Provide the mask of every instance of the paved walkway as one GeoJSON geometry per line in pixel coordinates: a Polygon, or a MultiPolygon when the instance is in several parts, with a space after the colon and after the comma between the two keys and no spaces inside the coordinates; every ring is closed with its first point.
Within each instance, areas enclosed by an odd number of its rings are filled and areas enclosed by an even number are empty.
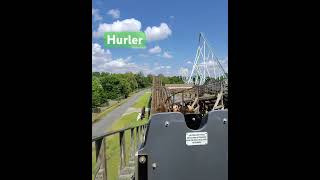
{"type": "Polygon", "coordinates": [[[100,120],[92,125],[92,137],[98,136],[104,134],[107,130],[113,123],[116,120],[121,118],[122,114],[124,114],[127,110],[130,107],[137,101],[139,97],[143,95],[145,92],[150,91],[149,89],[145,89],[145,90],[139,92],[133,95],[124,103],[120,106],[116,108],[100,120]]]}

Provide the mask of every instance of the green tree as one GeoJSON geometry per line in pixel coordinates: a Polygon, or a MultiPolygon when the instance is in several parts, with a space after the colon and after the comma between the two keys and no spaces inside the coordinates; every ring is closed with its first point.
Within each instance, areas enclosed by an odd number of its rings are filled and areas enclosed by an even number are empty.
{"type": "Polygon", "coordinates": [[[121,95],[125,96],[123,97],[126,98],[127,98],[130,92],[132,91],[130,87],[130,83],[124,79],[121,79],[120,82],[119,87],[120,85],[120,91],[121,95]]]}
{"type": "Polygon", "coordinates": [[[98,72],[93,72],[92,75],[98,77],[100,76],[100,73],[98,72]]]}
{"type": "Polygon", "coordinates": [[[92,79],[92,106],[95,107],[99,106],[102,102],[103,104],[103,96],[104,98],[103,93],[104,93],[103,88],[100,83],[99,79],[98,78],[94,76],[92,79]]]}
{"type": "Polygon", "coordinates": [[[153,80],[153,76],[150,74],[148,74],[147,77],[148,85],[150,86],[152,84],[153,80]]]}
{"type": "Polygon", "coordinates": [[[126,80],[130,83],[131,92],[132,91],[136,89],[138,89],[138,83],[136,79],[134,74],[131,72],[130,73],[126,73],[125,76],[126,80]]]}
{"type": "Polygon", "coordinates": [[[140,88],[144,88],[145,86],[144,80],[144,76],[142,72],[139,72],[139,73],[135,75],[135,78],[138,84],[139,89],[140,88]]]}

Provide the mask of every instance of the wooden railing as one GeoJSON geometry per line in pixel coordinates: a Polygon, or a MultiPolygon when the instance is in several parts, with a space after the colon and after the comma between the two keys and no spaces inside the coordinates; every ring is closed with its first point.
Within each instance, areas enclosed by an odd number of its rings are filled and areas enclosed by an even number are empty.
{"type": "Polygon", "coordinates": [[[97,180],[107,180],[108,178],[107,174],[108,176],[107,166],[108,162],[107,153],[108,155],[107,148],[108,144],[106,142],[107,137],[113,136],[119,134],[119,141],[117,145],[118,146],[120,146],[120,151],[118,155],[120,156],[120,165],[118,171],[120,173],[122,169],[126,167],[128,161],[127,156],[132,159],[134,158],[135,153],[139,148],[145,141],[145,137],[148,125],[149,124],[144,124],[142,125],[125,128],[115,131],[108,132],[98,137],[94,137],[93,136],[92,141],[95,145],[96,155],[96,165],[94,171],[94,179],[97,180]],[[126,149],[126,142],[127,140],[125,134],[126,132],[130,132],[130,147],[126,149]],[[129,149],[129,153],[125,151],[129,149]]]}

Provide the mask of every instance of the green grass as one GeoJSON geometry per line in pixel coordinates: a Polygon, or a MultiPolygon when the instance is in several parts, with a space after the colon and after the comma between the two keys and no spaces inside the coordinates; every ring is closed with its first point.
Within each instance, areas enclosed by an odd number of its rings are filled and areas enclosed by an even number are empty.
{"type": "MultiPolygon", "coordinates": [[[[104,111],[92,117],[92,123],[94,123],[98,121],[103,117],[105,116],[116,108],[123,104],[123,103],[127,102],[128,99],[134,94],[139,92],[139,91],[135,91],[131,93],[130,93],[128,97],[128,98],[120,100],[120,102],[118,102],[104,110],[104,111]]],[[[139,99],[133,107],[137,106],[137,108],[141,108],[145,105],[146,105],[145,101],[148,101],[151,94],[151,92],[146,92],[143,96],[139,98],[139,99]]],[[[143,90],[145,89],[141,89],[140,91],[143,90]]]]}
{"type": "MultiPolygon", "coordinates": [[[[112,135],[105,138],[106,147],[107,167],[108,174],[107,175],[109,180],[117,180],[119,173],[120,161],[120,157],[119,132],[118,134],[112,135]]],[[[114,123],[108,131],[112,131],[117,130],[128,127],[136,126],[144,124],[149,120],[146,117],[142,120],[137,121],[136,119],[138,115],[138,112],[133,112],[122,117],[114,123]]],[[[146,92],[143,96],[140,97],[133,107],[140,108],[147,105],[149,98],[151,94],[150,92],[146,92]]],[[[127,130],[125,133],[126,158],[126,162],[128,162],[130,153],[130,141],[131,139],[130,134],[130,130],[127,130]]],[[[92,161],[92,177],[94,174],[95,164],[96,162],[94,149],[92,155],[93,156],[92,161]]],[[[134,131],[134,139],[136,139],[136,135],[134,131]]]]}
{"type": "MultiPolygon", "coordinates": [[[[106,145],[107,143],[107,151],[109,156],[108,157],[108,173],[109,171],[108,178],[111,180],[116,180],[119,174],[120,160],[120,147],[119,143],[120,139],[119,134],[115,135],[107,138],[106,145]]],[[[135,112],[128,115],[124,116],[116,123],[112,126],[111,130],[116,130],[127,127],[134,126],[147,122],[145,118],[143,121],[136,121],[136,118],[138,114],[139,113],[135,112]]],[[[131,139],[130,134],[130,130],[128,130],[129,131],[126,131],[124,137],[125,135],[126,157],[126,161],[127,163],[129,159],[130,147],[130,141],[131,139]]],[[[135,136],[135,131],[134,134],[135,136]]]]}
{"type": "Polygon", "coordinates": [[[135,108],[142,108],[143,106],[147,107],[148,102],[151,95],[151,92],[147,92],[142,96],[141,96],[137,102],[132,106],[135,108]]]}
{"type": "Polygon", "coordinates": [[[123,104],[124,103],[129,99],[127,98],[128,99],[124,99],[119,102],[118,102],[113,105],[109,107],[105,110],[92,118],[92,121],[93,123],[98,121],[103,117],[105,116],[116,108],[123,104]]]}
{"type": "MultiPolygon", "coordinates": [[[[107,168],[108,174],[108,179],[113,180],[117,180],[118,174],[119,176],[120,158],[120,141],[119,132],[118,134],[112,135],[107,137],[105,141],[106,145],[107,168]]],[[[147,122],[147,117],[142,120],[137,121],[136,118],[138,114],[137,112],[133,112],[133,113],[123,116],[120,120],[116,121],[109,130],[109,131],[118,130],[123,128],[135,126],[139,125],[144,124],[147,122]]],[[[125,131],[125,139],[126,145],[125,143],[126,149],[126,161],[127,163],[129,159],[130,147],[130,141],[131,139],[130,134],[130,130],[125,131]]],[[[93,168],[92,175],[93,175],[95,167],[96,160],[95,159],[95,153],[93,150],[92,154],[93,158],[92,159],[92,170],[93,168]]],[[[134,131],[134,139],[136,139],[136,136],[134,131]]]]}

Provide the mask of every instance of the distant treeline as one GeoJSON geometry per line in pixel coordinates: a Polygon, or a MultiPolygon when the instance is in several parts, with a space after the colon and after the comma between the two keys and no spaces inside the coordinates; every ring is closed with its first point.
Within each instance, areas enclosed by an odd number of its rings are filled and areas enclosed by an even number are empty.
{"type": "MultiPolygon", "coordinates": [[[[118,74],[113,74],[105,72],[93,72],[92,83],[92,107],[96,107],[100,106],[104,104],[108,104],[108,99],[113,99],[111,100],[122,98],[127,98],[130,93],[136,90],[144,88],[151,87],[152,83],[152,75],[145,76],[142,72],[136,74],[132,73],[118,74]]],[[[179,84],[184,83],[181,76],[166,77],[160,74],[161,79],[164,84],[179,84]]]]}

